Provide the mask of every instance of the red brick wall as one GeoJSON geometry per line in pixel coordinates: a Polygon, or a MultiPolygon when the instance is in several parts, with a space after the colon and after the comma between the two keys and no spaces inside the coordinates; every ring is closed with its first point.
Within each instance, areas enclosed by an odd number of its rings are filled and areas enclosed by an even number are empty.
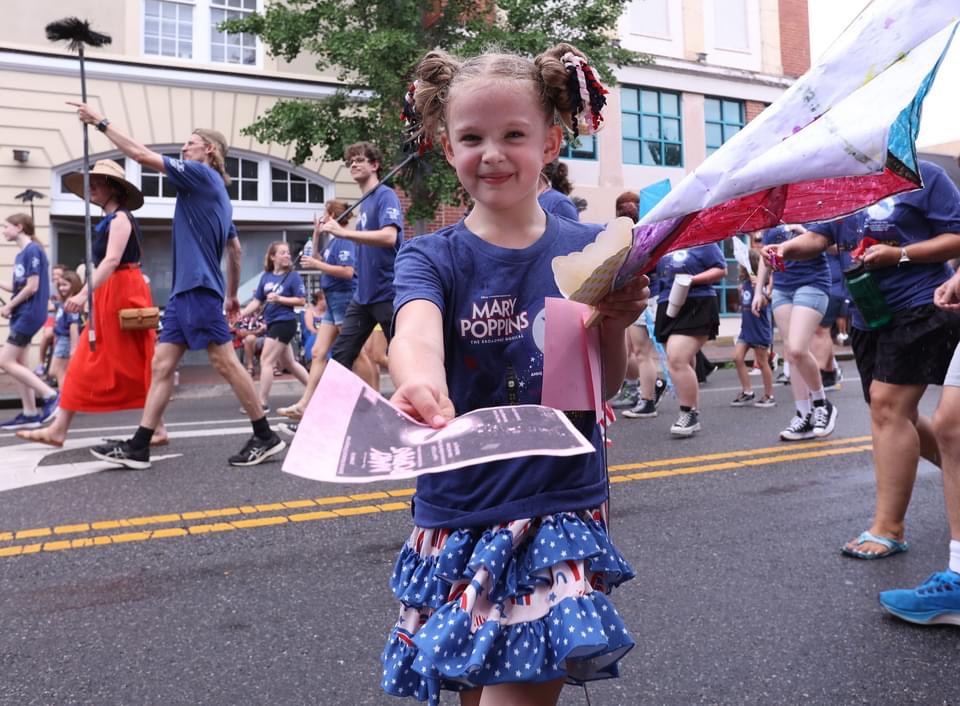
{"type": "MultiPolygon", "coordinates": [[[[458,222],[463,216],[465,212],[465,207],[461,205],[454,206],[442,205],[434,215],[433,219],[427,223],[425,229],[417,229],[415,225],[408,218],[406,222],[405,235],[406,238],[425,233],[433,232],[441,228],[458,222]]],[[[397,193],[399,197],[405,213],[409,210],[410,199],[403,191],[398,189],[397,193]]]]}
{"type": "Polygon", "coordinates": [[[768,104],[761,102],[749,100],[745,102],[745,118],[748,123],[758,116],[767,106],[768,104]]]}
{"type": "Polygon", "coordinates": [[[784,74],[793,77],[799,77],[809,69],[811,60],[810,53],[808,8],[807,0],[779,0],[779,11],[781,59],[784,74]]]}

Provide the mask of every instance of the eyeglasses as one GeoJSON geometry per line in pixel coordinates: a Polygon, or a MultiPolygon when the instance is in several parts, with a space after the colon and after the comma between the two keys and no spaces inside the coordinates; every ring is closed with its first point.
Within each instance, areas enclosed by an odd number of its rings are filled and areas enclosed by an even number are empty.
{"type": "Polygon", "coordinates": [[[369,162],[368,158],[362,157],[356,157],[351,159],[347,160],[347,166],[352,166],[356,164],[361,164],[369,162]]]}

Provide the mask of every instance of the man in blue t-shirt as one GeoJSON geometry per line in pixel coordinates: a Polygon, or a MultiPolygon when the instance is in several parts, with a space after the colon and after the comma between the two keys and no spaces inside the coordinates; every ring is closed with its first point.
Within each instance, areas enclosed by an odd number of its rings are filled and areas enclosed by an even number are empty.
{"type": "Polygon", "coordinates": [[[239,282],[241,249],[232,218],[232,208],[226,188],[230,178],[225,171],[226,139],[217,130],[195,129],[181,149],[181,159],[174,159],[155,152],[113,127],[109,121],[83,103],[69,103],[76,107],[80,120],[95,126],[128,157],[147,167],[163,173],[177,191],[173,225],[173,283],[162,321],[162,328],[152,363],[152,380],[139,427],[131,439],[95,447],[90,451],[98,458],[132,469],[150,468],[149,443],[172,394],[174,373],[185,350],[206,350],[213,366],[227,379],[251,420],[254,432],[241,451],[228,459],[233,466],[255,465],[283,450],[285,444],[270,428],[251,379],[233,351],[231,333],[223,312],[233,317],[239,312],[237,289],[239,282]],[[225,248],[228,254],[226,287],[220,265],[225,248]]]}
{"type": "Polygon", "coordinates": [[[389,341],[393,314],[394,280],[394,263],[403,239],[403,213],[396,193],[379,182],[382,159],[380,151],[371,143],[359,142],[348,147],[345,152],[345,161],[350,168],[352,178],[360,186],[364,200],[360,207],[356,230],[347,229],[334,219],[327,220],[322,229],[336,237],[348,239],[356,243],[356,287],[352,300],[348,306],[340,333],[332,350],[332,358],[345,367],[351,369],[365,342],[378,323],[389,341]]]}

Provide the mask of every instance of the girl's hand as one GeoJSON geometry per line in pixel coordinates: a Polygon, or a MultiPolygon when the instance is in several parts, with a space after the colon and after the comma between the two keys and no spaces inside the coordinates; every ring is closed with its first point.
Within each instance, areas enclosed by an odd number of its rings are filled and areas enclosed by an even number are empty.
{"type": "Polygon", "coordinates": [[[595,308],[604,318],[603,322],[606,329],[613,326],[624,330],[637,320],[646,308],[650,294],[648,276],[640,275],[630,281],[622,288],[609,293],[601,300],[597,304],[595,308]]]}
{"type": "Polygon", "coordinates": [[[266,297],[266,301],[269,303],[274,303],[278,301],[279,295],[275,292],[269,292],[266,297]]]}
{"type": "Polygon", "coordinates": [[[889,245],[879,244],[867,246],[863,259],[864,264],[867,269],[876,269],[895,266],[899,264],[900,256],[900,248],[889,245]]]}
{"type": "Polygon", "coordinates": [[[765,292],[764,294],[761,290],[753,299],[751,305],[751,311],[756,316],[760,316],[762,311],[767,305],[765,292]]]}
{"type": "Polygon", "coordinates": [[[321,264],[324,262],[322,258],[313,256],[300,256],[300,262],[301,266],[308,269],[319,269],[321,264]]]}
{"type": "Polygon", "coordinates": [[[783,256],[781,248],[781,244],[772,244],[763,246],[760,250],[760,254],[767,266],[773,269],[773,263],[774,255],[778,258],[782,260],[783,256]]]}
{"type": "Polygon", "coordinates": [[[426,383],[411,382],[402,384],[396,391],[390,399],[391,403],[402,411],[415,419],[426,423],[435,428],[442,428],[456,415],[452,401],[443,393],[426,383]]]}
{"type": "Polygon", "coordinates": [[[334,236],[341,236],[346,230],[338,221],[332,218],[328,218],[321,224],[321,231],[329,233],[334,236]]]}
{"type": "Polygon", "coordinates": [[[12,307],[8,304],[4,304],[0,310],[0,316],[7,319],[11,318],[12,312],[12,307]]]}
{"type": "Polygon", "coordinates": [[[956,275],[938,287],[935,291],[933,299],[935,305],[940,308],[949,311],[960,311],[960,276],[956,275]]]}
{"type": "Polygon", "coordinates": [[[82,311],[86,301],[86,297],[81,292],[68,298],[64,304],[64,309],[69,313],[77,313],[82,311]]]}

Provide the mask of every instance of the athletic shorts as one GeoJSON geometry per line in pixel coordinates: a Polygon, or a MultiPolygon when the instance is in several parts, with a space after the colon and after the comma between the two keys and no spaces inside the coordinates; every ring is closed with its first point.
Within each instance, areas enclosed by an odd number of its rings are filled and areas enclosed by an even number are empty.
{"type": "Polygon", "coordinates": [[[674,334],[695,337],[705,336],[710,340],[716,339],[719,329],[719,305],[715,295],[700,297],[688,297],[677,317],[669,317],[666,313],[668,301],[664,300],[658,304],[655,322],[655,335],[658,342],[665,344],[670,335],[674,334]]]}
{"type": "Polygon", "coordinates": [[[892,324],[876,330],[851,329],[851,344],[860,376],[864,397],[869,402],[869,388],[873,380],[893,385],[942,385],[949,370],[960,335],[960,314],[942,311],[931,304],[895,313],[892,324]]]}
{"type": "Polygon", "coordinates": [[[345,318],[347,309],[353,297],[353,293],[348,291],[333,291],[324,293],[327,304],[327,308],[322,316],[321,323],[325,324],[333,325],[341,327],[345,318]]]}
{"type": "Polygon", "coordinates": [[[215,291],[205,288],[196,288],[170,296],[163,314],[158,342],[185,346],[191,350],[205,350],[211,345],[219,345],[230,342],[232,337],[223,312],[223,299],[215,291]]]}
{"type": "Polygon", "coordinates": [[[828,328],[832,327],[838,317],[845,314],[844,308],[845,298],[830,295],[827,307],[823,315],[820,325],[822,327],[828,328]]]}
{"type": "Polygon", "coordinates": [[[34,334],[29,335],[12,330],[10,330],[7,340],[7,343],[20,348],[24,348],[30,345],[32,339],[34,334]]]}
{"type": "Polygon", "coordinates": [[[782,305],[790,304],[815,310],[822,315],[827,311],[830,297],[828,293],[813,286],[805,285],[792,291],[773,288],[771,307],[772,312],[782,305]]]}
{"type": "Polygon", "coordinates": [[[295,319],[286,319],[273,322],[269,324],[266,332],[265,337],[278,340],[281,344],[288,344],[295,336],[297,332],[297,323],[295,319]]]}

